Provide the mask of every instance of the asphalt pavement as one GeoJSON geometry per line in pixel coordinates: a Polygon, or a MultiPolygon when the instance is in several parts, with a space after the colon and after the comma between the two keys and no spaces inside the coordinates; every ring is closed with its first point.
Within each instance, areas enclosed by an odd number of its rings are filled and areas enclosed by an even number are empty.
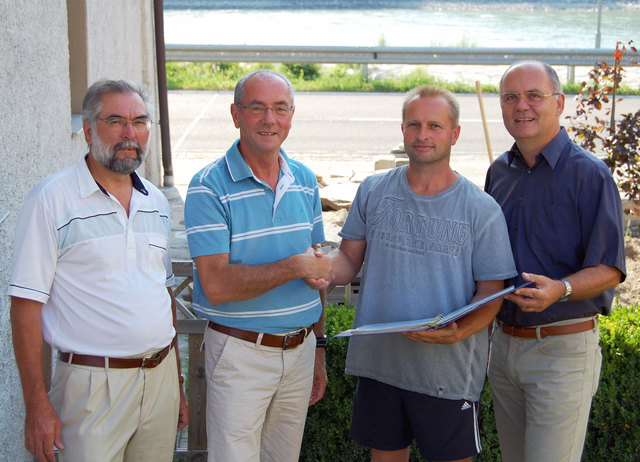
{"type": "MultiPolygon", "coordinates": [[[[377,159],[388,155],[403,142],[400,127],[403,94],[349,93],[297,93],[295,100],[295,110],[292,129],[283,147],[290,156],[305,163],[319,175],[328,178],[346,169],[372,174],[377,159]]],[[[233,98],[232,92],[182,91],[171,91],[168,96],[175,184],[179,189],[188,183],[194,173],[214,159],[223,155],[238,135],[230,116],[229,108],[233,98]]],[[[454,169],[476,182],[482,182],[489,162],[479,103],[476,94],[458,95],[461,108],[461,137],[453,149],[452,164],[454,169]]],[[[497,98],[493,95],[482,97],[492,149],[502,152],[511,143],[510,138],[502,124],[497,98]]]]}
{"type": "MultiPolygon", "coordinates": [[[[304,92],[296,94],[292,128],[283,146],[289,156],[306,164],[329,183],[335,178],[350,178],[356,182],[375,171],[376,160],[396,158],[392,153],[403,142],[400,127],[403,95],[398,93],[329,93],[304,92]]],[[[173,207],[174,258],[188,258],[184,230],[182,206],[188,184],[194,174],[213,160],[222,156],[239,135],[229,113],[234,94],[228,91],[170,91],[168,95],[172,156],[175,188],[163,188],[173,207]]],[[[454,169],[478,185],[483,186],[485,173],[490,163],[479,99],[476,94],[461,94],[457,96],[460,106],[461,137],[452,149],[451,165],[454,169]]],[[[497,94],[482,96],[486,126],[493,159],[508,149],[513,141],[503,126],[497,94]]],[[[627,97],[617,105],[617,113],[636,111],[640,105],[640,97],[627,97]]],[[[563,117],[575,114],[576,102],[572,96],[567,96],[563,117]]]]}

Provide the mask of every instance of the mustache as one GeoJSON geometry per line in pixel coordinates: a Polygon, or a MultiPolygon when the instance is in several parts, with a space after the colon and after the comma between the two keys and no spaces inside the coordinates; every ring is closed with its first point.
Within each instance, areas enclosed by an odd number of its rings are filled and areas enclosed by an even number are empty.
{"type": "Polygon", "coordinates": [[[137,141],[133,140],[125,140],[127,141],[122,141],[117,143],[114,147],[113,150],[114,153],[121,149],[128,149],[132,148],[136,150],[138,156],[140,156],[142,152],[142,148],[141,146],[137,141]]]}

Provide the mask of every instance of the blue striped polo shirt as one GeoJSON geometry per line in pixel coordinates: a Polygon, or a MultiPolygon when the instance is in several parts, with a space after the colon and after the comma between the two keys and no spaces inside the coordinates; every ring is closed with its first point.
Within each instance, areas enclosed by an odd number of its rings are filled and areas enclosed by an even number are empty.
{"type": "MultiPolygon", "coordinates": [[[[324,241],[321,204],[317,182],[314,173],[302,164],[287,157],[283,150],[280,151],[280,177],[275,191],[262,181],[255,177],[239,151],[237,140],[223,157],[213,162],[195,175],[190,183],[185,203],[185,223],[191,257],[229,253],[230,264],[257,265],[268,264],[303,252],[311,246],[324,241]]],[[[311,289],[299,278],[252,299],[211,305],[204,294],[194,264],[194,283],[193,306],[196,314],[222,325],[266,333],[283,333],[313,324],[318,320],[322,309],[318,291],[311,289]]]]}

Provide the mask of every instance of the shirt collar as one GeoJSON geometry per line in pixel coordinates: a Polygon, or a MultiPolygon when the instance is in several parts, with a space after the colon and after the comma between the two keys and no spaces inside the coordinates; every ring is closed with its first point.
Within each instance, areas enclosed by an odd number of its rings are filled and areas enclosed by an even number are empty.
{"type": "MultiPolygon", "coordinates": [[[[233,181],[236,182],[249,178],[253,178],[254,175],[247,163],[242,156],[238,148],[239,140],[238,138],[225,155],[225,159],[229,173],[233,181]]],[[[289,162],[284,150],[280,149],[279,157],[280,163],[280,170],[283,176],[287,177],[292,181],[294,176],[291,170],[289,162]]]]}
{"type": "MultiPolygon", "coordinates": [[[[554,170],[566,145],[570,143],[569,137],[564,127],[561,127],[559,133],[544,147],[539,155],[541,155],[554,170]]],[[[514,143],[508,153],[508,164],[511,165],[515,157],[522,159],[523,163],[522,155],[519,150],[516,143],[514,143]]]]}
{"type": "MultiPolygon", "coordinates": [[[[80,194],[81,197],[87,197],[95,192],[99,190],[106,195],[109,196],[109,194],[93,177],[90,172],[86,162],[86,154],[76,163],[76,169],[79,186],[80,194]]],[[[130,174],[132,180],[133,188],[147,197],[149,194],[138,174],[135,171],[130,174]]]]}

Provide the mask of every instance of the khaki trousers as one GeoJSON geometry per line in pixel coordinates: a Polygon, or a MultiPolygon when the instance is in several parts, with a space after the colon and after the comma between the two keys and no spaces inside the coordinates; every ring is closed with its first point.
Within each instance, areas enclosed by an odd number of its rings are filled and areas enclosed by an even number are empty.
{"type": "Polygon", "coordinates": [[[57,361],[50,397],[51,402],[62,422],[62,441],[66,449],[60,452],[60,461],[69,462],[140,462],[144,461],[171,462],[173,458],[179,409],[179,395],[175,349],[171,349],[170,353],[157,367],[150,369],[112,369],[73,365],[57,361]]]}
{"type": "Polygon", "coordinates": [[[207,378],[207,416],[208,462],[298,462],[307,410],[312,387],[316,344],[314,334],[310,334],[300,346],[287,350],[257,345],[207,328],[205,334],[205,363],[207,378]]]}
{"type": "Polygon", "coordinates": [[[529,339],[510,336],[497,327],[492,337],[489,371],[489,377],[503,462],[579,462],[582,454],[592,398],[597,390],[601,365],[598,328],[575,334],[529,339]]]}

